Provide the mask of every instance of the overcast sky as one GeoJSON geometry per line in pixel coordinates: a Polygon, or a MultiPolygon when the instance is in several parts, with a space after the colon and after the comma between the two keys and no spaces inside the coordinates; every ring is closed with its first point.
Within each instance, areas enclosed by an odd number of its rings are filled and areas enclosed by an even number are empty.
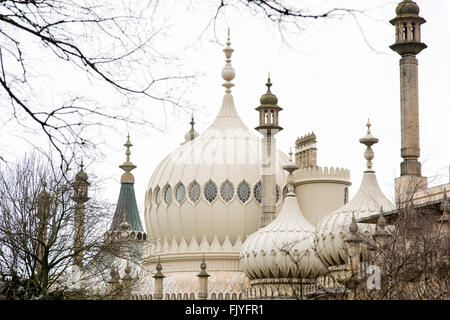
{"type": "MultiPolygon", "coordinates": [[[[187,73],[194,71],[201,73],[195,84],[186,94],[191,107],[200,110],[195,113],[196,129],[200,134],[211,124],[220,108],[224,91],[221,71],[226,60],[222,51],[226,38],[226,28],[231,27],[232,64],[236,72],[232,92],[239,115],[251,130],[257,125],[258,115],[254,108],[259,105],[259,99],[266,89],[267,72],[271,72],[272,92],[277,95],[281,107],[280,124],[284,129],[277,137],[277,148],[287,153],[297,137],[314,130],[317,137],[318,166],[349,168],[351,172],[350,196],[354,195],[360,183],[365,164],[363,155],[365,148],[358,140],[365,135],[367,118],[372,122],[372,134],[381,140],[373,148],[375,155],[373,162],[381,188],[393,200],[394,178],[400,175],[400,122],[399,55],[388,48],[394,41],[394,28],[389,22],[395,15],[396,1],[322,1],[337,7],[374,8],[367,13],[372,19],[360,17],[358,21],[363,32],[351,17],[338,20],[307,20],[302,25],[304,30],[294,33],[287,33],[283,42],[276,27],[246,12],[229,11],[226,19],[220,18],[216,26],[217,39],[223,44],[210,41],[213,37],[212,26],[199,38],[202,30],[206,27],[210,11],[199,7],[189,10],[190,4],[186,3],[171,11],[170,21],[171,29],[166,45],[184,49],[182,62],[187,73]]],[[[450,44],[449,5],[447,0],[418,1],[421,14],[427,21],[422,27],[422,41],[429,45],[419,56],[419,97],[421,161],[424,175],[430,177],[430,184],[435,185],[449,182],[450,146],[450,44]]],[[[164,111],[156,109],[145,115],[164,128],[163,132],[120,124],[112,134],[109,130],[104,160],[90,162],[86,170],[107,178],[104,187],[106,197],[113,201],[117,200],[120,188],[120,177],[123,171],[117,167],[125,160],[123,143],[129,130],[133,144],[131,160],[138,167],[134,171],[136,196],[142,217],[145,192],[152,173],[162,159],[179,146],[189,128],[190,115],[170,108],[164,111]]]]}

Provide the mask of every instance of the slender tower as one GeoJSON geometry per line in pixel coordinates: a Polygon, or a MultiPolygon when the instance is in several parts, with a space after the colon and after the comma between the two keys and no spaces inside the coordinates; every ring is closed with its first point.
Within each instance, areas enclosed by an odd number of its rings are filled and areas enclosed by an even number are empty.
{"type": "Polygon", "coordinates": [[[261,228],[267,225],[274,220],[276,211],[276,195],[275,191],[276,185],[275,181],[276,153],[276,142],[275,135],[283,129],[278,123],[279,120],[278,113],[283,109],[277,105],[278,101],[277,97],[271,93],[270,88],[272,86],[269,73],[268,82],[266,83],[267,91],[260,99],[260,106],[255,109],[259,112],[259,126],[254,129],[258,130],[263,136],[262,143],[262,200],[260,228],[261,228]]]}
{"type": "Polygon", "coordinates": [[[75,205],[74,228],[74,265],[81,269],[83,265],[83,248],[84,244],[85,218],[85,213],[86,209],[85,204],[89,199],[88,194],[88,188],[90,184],[88,181],[88,176],[83,170],[83,162],[81,160],[80,171],[76,174],[74,184],[73,182],[74,193],[72,198],[76,204],[75,205]]]}
{"type": "Polygon", "coordinates": [[[421,177],[421,164],[418,160],[420,154],[419,131],[419,112],[418,89],[418,62],[416,55],[426,48],[426,44],[422,43],[420,29],[421,25],[427,21],[419,16],[419,7],[414,1],[408,0],[404,0],[398,4],[396,11],[397,16],[389,22],[395,26],[396,34],[395,38],[396,42],[389,47],[401,56],[400,63],[400,88],[401,110],[401,155],[403,159],[400,166],[400,177],[396,184],[397,190],[401,195],[410,194],[417,190],[418,184],[424,183],[423,179],[415,179],[411,177],[421,177]]]}

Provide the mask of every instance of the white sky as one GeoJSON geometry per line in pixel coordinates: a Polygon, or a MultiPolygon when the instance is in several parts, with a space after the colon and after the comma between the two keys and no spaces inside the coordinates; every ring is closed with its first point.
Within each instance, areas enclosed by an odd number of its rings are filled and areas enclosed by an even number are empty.
{"type": "MultiPolygon", "coordinates": [[[[388,21],[394,17],[397,1],[372,0],[368,1],[343,0],[339,1],[322,1],[338,7],[377,8],[368,12],[377,19],[360,19],[361,26],[368,41],[375,51],[365,42],[358,27],[352,19],[305,21],[301,32],[287,35],[287,41],[291,48],[281,41],[277,28],[244,12],[230,11],[226,19],[219,19],[216,28],[218,39],[223,44],[226,39],[226,27],[231,27],[232,64],[236,72],[235,86],[232,90],[238,114],[251,130],[257,125],[258,115],[254,108],[259,105],[259,99],[266,89],[267,72],[271,72],[272,92],[277,95],[281,107],[280,124],[284,129],[277,137],[277,147],[287,153],[297,137],[314,130],[318,140],[318,165],[349,168],[351,172],[350,196],[356,193],[366,164],[363,155],[365,148],[358,140],[366,133],[365,123],[369,117],[372,124],[372,134],[381,140],[373,148],[375,155],[373,162],[382,189],[392,200],[394,179],[400,174],[400,128],[399,55],[388,48],[394,41],[394,28],[388,21]]],[[[430,177],[430,185],[446,183],[449,179],[450,149],[450,49],[449,2],[445,0],[418,1],[421,14],[427,21],[422,27],[422,41],[429,45],[419,56],[419,90],[421,162],[424,176],[430,177]]],[[[105,177],[104,196],[115,202],[119,195],[121,170],[117,167],[125,160],[123,143],[129,130],[133,144],[131,160],[138,168],[134,170],[136,195],[142,219],[146,187],[155,168],[164,157],[178,147],[189,128],[190,115],[169,109],[164,113],[159,108],[144,116],[165,128],[165,132],[122,125],[113,132],[109,131],[103,151],[107,158],[89,163],[86,170],[105,177]]],[[[177,47],[186,43],[192,43],[184,52],[183,62],[186,72],[197,71],[203,74],[186,94],[193,108],[202,108],[195,115],[197,132],[203,132],[214,119],[220,108],[224,90],[220,74],[225,62],[222,45],[209,41],[212,29],[208,29],[200,41],[196,41],[207,22],[208,8],[188,10],[180,4],[171,17],[172,30],[167,45],[177,47]]],[[[149,100],[150,107],[155,103],[149,100]]]]}

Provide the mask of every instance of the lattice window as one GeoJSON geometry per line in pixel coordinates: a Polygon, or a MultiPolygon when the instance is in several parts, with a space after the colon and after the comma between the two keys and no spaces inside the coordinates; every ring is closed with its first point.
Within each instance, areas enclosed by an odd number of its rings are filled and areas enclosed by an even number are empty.
{"type": "Polygon", "coordinates": [[[191,185],[189,189],[189,197],[192,202],[196,203],[200,198],[201,192],[201,188],[199,184],[195,181],[191,184],[191,185]]]}
{"type": "Polygon", "coordinates": [[[283,198],[286,197],[287,193],[288,195],[288,190],[287,186],[284,186],[283,189],[283,193],[282,191],[283,197],[283,198]]]}
{"type": "Polygon", "coordinates": [[[211,203],[216,199],[217,195],[217,188],[216,184],[212,181],[210,181],[205,185],[204,192],[204,196],[207,201],[211,203]]]}
{"type": "Polygon", "coordinates": [[[165,188],[164,193],[164,200],[166,204],[169,204],[171,202],[172,198],[172,189],[170,185],[169,185],[165,188]]]}
{"type": "Polygon", "coordinates": [[[276,202],[277,204],[280,198],[280,189],[278,185],[276,185],[275,188],[275,194],[276,202]]]}
{"type": "Polygon", "coordinates": [[[175,193],[175,197],[178,203],[182,203],[185,197],[186,191],[185,187],[183,183],[180,183],[176,188],[175,193]]]}
{"type": "Polygon", "coordinates": [[[234,188],[231,182],[227,180],[222,185],[220,190],[220,194],[223,200],[227,203],[233,198],[234,194],[234,188]]]}
{"type": "Polygon", "coordinates": [[[156,204],[160,204],[161,200],[160,195],[161,192],[159,191],[161,191],[159,187],[157,187],[155,193],[155,200],[156,204]]]}
{"type": "Polygon", "coordinates": [[[253,191],[254,197],[258,203],[261,203],[262,201],[262,184],[260,180],[254,187],[253,191]]]}
{"type": "Polygon", "coordinates": [[[247,202],[249,199],[251,194],[251,190],[250,187],[247,182],[243,181],[238,186],[237,191],[237,195],[240,201],[243,203],[247,202]]]}

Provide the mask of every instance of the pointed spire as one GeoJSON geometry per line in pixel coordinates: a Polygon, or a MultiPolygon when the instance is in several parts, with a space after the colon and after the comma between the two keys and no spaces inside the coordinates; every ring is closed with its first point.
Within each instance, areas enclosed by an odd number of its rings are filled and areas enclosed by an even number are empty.
{"type": "Polygon", "coordinates": [[[227,94],[231,93],[231,89],[234,85],[231,81],[234,79],[235,75],[235,71],[231,64],[231,57],[234,50],[229,46],[231,45],[230,38],[230,30],[228,27],[228,36],[226,45],[228,46],[222,51],[225,53],[226,58],[226,62],[225,66],[222,71],[222,78],[226,81],[223,85],[226,89],[227,94]]]}
{"type": "Polygon", "coordinates": [[[130,147],[134,145],[130,142],[130,137],[128,133],[126,143],[123,145],[127,148],[125,153],[126,155],[126,161],[122,164],[119,167],[126,172],[121,176],[121,183],[134,183],[134,177],[132,173],[131,175],[131,171],[137,167],[131,162],[130,161],[130,156],[131,154],[130,147]]]}
{"type": "Polygon", "coordinates": [[[380,140],[372,135],[370,129],[371,125],[369,119],[366,125],[367,127],[367,133],[364,137],[359,140],[359,142],[365,145],[366,145],[366,149],[364,153],[364,156],[367,161],[366,164],[367,168],[366,172],[374,172],[372,169],[372,161],[371,161],[374,157],[374,153],[371,147],[372,145],[377,143],[380,140]]]}
{"type": "Polygon", "coordinates": [[[293,162],[292,158],[293,152],[292,151],[292,147],[290,147],[289,156],[290,163],[291,162],[293,162]]]}

